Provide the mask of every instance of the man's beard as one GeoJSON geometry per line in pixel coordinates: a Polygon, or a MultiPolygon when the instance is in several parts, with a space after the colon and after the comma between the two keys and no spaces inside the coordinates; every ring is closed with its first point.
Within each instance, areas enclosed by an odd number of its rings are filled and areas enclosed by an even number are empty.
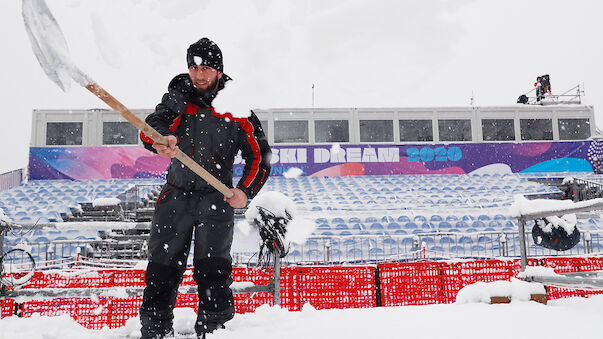
{"type": "Polygon", "coordinates": [[[213,78],[213,79],[207,87],[207,89],[203,90],[200,89],[193,85],[193,87],[197,93],[202,95],[215,93],[217,89],[217,84],[219,80],[217,76],[213,78]]]}

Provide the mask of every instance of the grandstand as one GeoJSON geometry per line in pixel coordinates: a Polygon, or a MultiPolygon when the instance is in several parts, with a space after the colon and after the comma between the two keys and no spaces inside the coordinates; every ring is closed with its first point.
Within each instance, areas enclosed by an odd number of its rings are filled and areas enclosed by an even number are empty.
{"type": "MultiPolygon", "coordinates": [[[[285,259],[281,286],[282,305],[296,311],[309,299],[320,308],[365,307],[451,302],[460,288],[475,279],[489,281],[513,277],[519,268],[520,246],[519,226],[509,210],[518,195],[534,199],[568,199],[579,201],[603,197],[603,181],[599,173],[603,148],[597,140],[592,107],[579,105],[551,106],[544,107],[519,105],[506,107],[351,109],[284,109],[256,110],[273,148],[271,175],[263,190],[280,192],[292,199],[300,215],[316,225],[313,234],[301,244],[292,244],[285,259]],[[332,278],[338,281],[337,291],[352,302],[336,301],[323,292],[332,288],[332,278]],[[420,279],[416,289],[409,289],[408,279],[420,279]],[[292,175],[289,168],[299,168],[302,175],[292,175]],[[424,289],[438,289],[426,298],[424,289]],[[303,284],[291,284],[292,279],[305,279],[303,284]],[[483,275],[482,269],[497,273],[483,275]]],[[[0,194],[0,208],[12,221],[24,225],[26,230],[6,235],[4,251],[25,244],[43,272],[38,272],[29,288],[72,286],[83,287],[144,286],[144,266],[151,217],[169,162],[143,149],[134,130],[113,111],[99,110],[79,111],[35,110],[28,178],[16,186],[13,172],[0,194]],[[94,279],[69,272],[69,279],[52,269],[72,270],[77,267],[98,270],[94,279]]],[[[529,235],[533,222],[526,225],[528,255],[550,265],[579,265],[581,270],[602,264],[589,259],[603,253],[603,225],[600,214],[585,212],[577,215],[581,242],[569,251],[555,252],[536,245],[529,235]]],[[[255,270],[259,240],[258,234],[244,235],[236,228],[232,251],[235,281],[252,280],[266,284],[272,277],[262,270],[255,270]]],[[[98,321],[78,315],[86,313],[87,299],[66,302],[65,307],[76,320],[88,328],[122,327],[126,319],[136,315],[141,296],[134,294],[125,299],[111,297],[105,302],[126,305],[123,309],[98,321]]],[[[259,305],[275,302],[265,293],[236,299],[238,313],[252,311],[259,305]]],[[[3,306],[4,317],[18,309],[30,315],[37,302],[19,304],[10,298],[3,306]]],[[[177,307],[194,307],[197,294],[184,294],[177,307]]],[[[53,300],[40,303],[40,309],[54,310],[53,300]]],[[[237,158],[233,174],[240,175],[243,167],[237,158]]],[[[561,290],[551,289],[553,298],[563,297],[561,290]]],[[[138,110],[133,112],[143,118],[150,110],[138,110]]],[[[245,210],[237,210],[234,217],[242,220],[245,210]]],[[[190,278],[185,275],[185,284],[194,284],[190,278]]]]}
{"type": "MultiPolygon", "coordinates": [[[[506,107],[279,109],[255,110],[273,147],[272,173],[264,189],[281,192],[292,199],[303,216],[314,221],[317,226],[312,238],[304,244],[292,246],[287,261],[294,263],[313,263],[405,260],[421,257],[512,257],[518,255],[517,221],[510,217],[508,209],[517,194],[537,198],[585,200],[603,195],[600,185],[564,186],[562,180],[567,176],[598,181],[596,173],[601,150],[597,141],[586,140],[596,134],[593,107],[581,105],[534,106],[516,105],[506,107]],[[282,176],[292,166],[303,170],[299,177],[282,176]]],[[[17,223],[35,226],[29,234],[8,235],[9,247],[24,240],[31,242],[37,260],[73,255],[78,251],[91,255],[119,258],[143,258],[146,235],[167,162],[142,148],[135,129],[113,111],[96,110],[34,110],[29,172],[29,181],[0,193],[0,208],[17,223]]],[[[595,214],[581,216],[578,226],[590,241],[573,248],[575,254],[600,252],[600,217],[595,214]]],[[[243,262],[254,254],[240,252],[234,256],[243,262]]],[[[142,119],[151,110],[134,110],[142,119]]],[[[242,170],[242,164],[236,164],[235,175],[242,170]]]]}

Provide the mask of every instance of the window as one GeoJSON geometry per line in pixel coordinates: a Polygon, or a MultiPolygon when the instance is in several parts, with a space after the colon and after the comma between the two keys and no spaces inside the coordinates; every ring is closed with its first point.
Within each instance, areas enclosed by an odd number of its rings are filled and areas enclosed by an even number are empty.
{"type": "Polygon", "coordinates": [[[570,119],[558,119],[559,135],[559,140],[583,140],[588,138],[591,136],[590,131],[590,122],[588,118],[574,118],[570,119]]]}
{"type": "Polygon", "coordinates": [[[433,141],[433,128],[431,120],[399,120],[400,141],[433,141]]]}
{"type": "Polygon", "coordinates": [[[138,144],[138,129],[131,124],[127,122],[103,122],[103,145],[128,144],[138,144]]]}
{"type": "Polygon", "coordinates": [[[315,120],[315,142],[349,142],[349,124],[347,120],[315,120]]]}
{"type": "Polygon", "coordinates": [[[439,137],[440,141],[472,141],[471,120],[469,119],[445,119],[443,120],[438,120],[439,133],[439,137]]]}
{"type": "Polygon", "coordinates": [[[266,120],[260,120],[260,122],[262,129],[263,132],[266,137],[266,140],[268,140],[268,121],[266,120]]]}
{"type": "Polygon", "coordinates": [[[309,138],[308,121],[298,120],[278,120],[274,122],[274,143],[292,143],[296,142],[301,143],[309,143],[309,138]]]}
{"type": "Polygon", "coordinates": [[[521,140],[553,140],[552,123],[552,119],[520,119],[521,140]]]}
{"type": "Polygon", "coordinates": [[[393,142],[393,120],[360,120],[360,142],[393,142]]]}
{"type": "Polygon", "coordinates": [[[514,119],[482,119],[482,132],[484,141],[511,141],[515,140],[514,119]]]}
{"type": "Polygon", "coordinates": [[[82,145],[82,138],[83,130],[82,132],[83,122],[48,122],[46,132],[46,145],[82,145]]]}

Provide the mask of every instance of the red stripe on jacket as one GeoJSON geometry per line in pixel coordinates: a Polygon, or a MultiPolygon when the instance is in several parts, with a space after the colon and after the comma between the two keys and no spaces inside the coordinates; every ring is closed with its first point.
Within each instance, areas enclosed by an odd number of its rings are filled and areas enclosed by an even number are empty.
{"type": "Polygon", "coordinates": [[[221,118],[227,118],[233,121],[238,122],[247,133],[247,141],[251,147],[254,158],[252,163],[250,172],[247,178],[242,185],[248,188],[258,174],[259,170],[259,164],[261,160],[261,154],[259,145],[257,141],[254,136],[254,128],[252,123],[246,118],[237,118],[233,117],[231,113],[227,113],[221,114],[216,112],[214,108],[211,108],[211,111],[214,116],[221,118]]]}
{"type": "MultiPolygon", "coordinates": [[[[171,132],[174,132],[180,124],[182,115],[180,115],[174,119],[172,124],[168,127],[171,132]]],[[[195,105],[191,104],[189,104],[185,110],[184,114],[196,115],[197,110],[199,107],[195,105]]],[[[150,144],[154,144],[154,142],[150,137],[146,135],[141,131],[140,134],[141,139],[146,143],[150,144]]]]}

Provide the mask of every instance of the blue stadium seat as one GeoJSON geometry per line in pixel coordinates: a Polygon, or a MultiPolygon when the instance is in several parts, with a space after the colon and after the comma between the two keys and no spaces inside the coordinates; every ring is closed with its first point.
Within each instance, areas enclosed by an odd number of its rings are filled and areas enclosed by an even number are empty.
{"type": "Polygon", "coordinates": [[[409,229],[417,229],[418,227],[418,225],[413,222],[409,222],[404,225],[404,228],[409,229]]]}
{"type": "Polygon", "coordinates": [[[478,216],[478,220],[486,222],[486,221],[490,221],[492,219],[487,215],[485,215],[483,214],[478,216]]]}
{"type": "Polygon", "coordinates": [[[329,230],[332,228],[327,224],[320,224],[322,225],[318,225],[316,229],[320,231],[329,230]]]}
{"type": "Polygon", "coordinates": [[[404,224],[410,222],[410,218],[408,216],[402,215],[404,216],[399,216],[397,219],[397,220],[399,223],[404,224]]]}
{"type": "Polygon", "coordinates": [[[426,216],[418,215],[413,218],[413,222],[416,223],[421,224],[427,222],[427,219],[424,217],[426,216]]]}
{"type": "Polygon", "coordinates": [[[339,236],[349,236],[353,234],[350,231],[346,230],[342,231],[339,234],[339,236]]]}
{"type": "Polygon", "coordinates": [[[452,226],[449,222],[445,221],[443,221],[439,223],[438,228],[443,229],[451,229],[452,227],[452,226]]]}
{"type": "Polygon", "coordinates": [[[318,247],[318,241],[314,239],[307,239],[304,244],[304,247],[309,248],[314,248],[318,247]]]}
{"type": "Polygon", "coordinates": [[[362,257],[362,251],[358,248],[352,248],[346,251],[347,256],[347,260],[360,260],[362,257]]]}
{"type": "Polygon", "coordinates": [[[381,218],[381,222],[384,223],[390,223],[395,221],[393,217],[389,216],[385,216],[381,218]]]}
{"type": "Polygon", "coordinates": [[[396,230],[400,230],[401,228],[400,224],[399,224],[395,222],[392,222],[387,225],[387,230],[395,231],[396,230]]]}
{"type": "Polygon", "coordinates": [[[457,245],[455,245],[450,248],[450,251],[457,254],[461,254],[465,252],[465,248],[463,246],[457,245]]]}
{"type": "Polygon", "coordinates": [[[475,217],[471,215],[463,215],[462,220],[467,222],[471,222],[475,220],[475,217]]]}
{"type": "Polygon", "coordinates": [[[429,248],[430,251],[437,252],[444,252],[444,248],[440,246],[433,246],[429,248]]]}
{"type": "Polygon", "coordinates": [[[426,236],[428,237],[422,237],[421,236],[420,241],[425,243],[428,248],[434,245],[435,245],[435,241],[433,237],[426,236]]]}
{"type": "Polygon", "coordinates": [[[357,217],[352,217],[348,219],[348,222],[351,224],[357,223],[361,223],[361,219],[357,217]]]}
{"type": "Polygon", "coordinates": [[[501,222],[498,220],[492,220],[488,223],[488,227],[496,229],[499,229],[503,227],[501,222]]]}
{"type": "Polygon", "coordinates": [[[442,217],[443,216],[437,215],[432,215],[429,220],[430,222],[434,223],[438,223],[444,220],[442,217]]]}
{"type": "Polygon", "coordinates": [[[407,231],[406,231],[402,229],[398,229],[400,230],[395,230],[394,234],[399,235],[404,235],[408,234],[407,231]]]}
{"type": "Polygon", "coordinates": [[[405,237],[400,240],[400,243],[402,247],[411,248],[413,245],[414,247],[414,239],[411,237],[405,237]]]}
{"type": "Polygon", "coordinates": [[[497,213],[494,217],[494,221],[495,220],[503,221],[507,219],[504,215],[498,214],[497,213]]]}
{"type": "Polygon", "coordinates": [[[453,224],[457,222],[458,222],[458,217],[454,215],[448,215],[445,219],[445,221],[450,223],[453,224]]]}
{"type": "Polygon", "coordinates": [[[336,261],[336,262],[344,260],[343,259],[343,253],[340,249],[334,248],[330,250],[330,258],[332,261],[336,261]]]}
{"type": "Polygon", "coordinates": [[[397,241],[395,239],[391,238],[387,238],[383,240],[383,242],[384,246],[388,246],[397,245],[397,241]]]}
{"type": "Polygon", "coordinates": [[[355,224],[352,226],[352,230],[359,231],[366,231],[367,229],[365,225],[361,223],[357,223],[359,224],[355,224]]]}
{"type": "Polygon", "coordinates": [[[315,223],[320,225],[321,224],[327,224],[330,222],[325,218],[317,218],[316,220],[315,218],[315,223]]]}
{"type": "Polygon", "coordinates": [[[371,259],[382,257],[383,257],[384,253],[384,251],[382,248],[376,247],[372,247],[374,248],[370,248],[368,252],[371,259]]]}
{"type": "Polygon", "coordinates": [[[428,232],[435,230],[437,228],[432,224],[427,222],[423,222],[420,227],[423,231],[428,232]]]}
{"type": "Polygon", "coordinates": [[[369,229],[372,231],[379,230],[384,230],[384,228],[382,224],[380,223],[373,223],[371,224],[369,229]]]}
{"type": "Polygon", "coordinates": [[[331,220],[331,223],[336,224],[341,224],[345,223],[345,220],[344,219],[340,217],[336,217],[331,220]]]}
{"type": "Polygon", "coordinates": [[[335,226],[335,230],[349,230],[349,225],[345,224],[339,224],[335,226]]]}
{"type": "Polygon", "coordinates": [[[374,223],[379,221],[374,217],[366,217],[365,219],[365,223],[374,223]]]}
{"type": "Polygon", "coordinates": [[[442,245],[447,244],[451,244],[455,243],[454,239],[452,237],[448,236],[442,236],[439,241],[440,244],[442,245]]]}
{"type": "Polygon", "coordinates": [[[471,227],[476,228],[485,228],[486,226],[486,225],[483,221],[478,220],[474,221],[471,225],[471,227]]]}
{"type": "Polygon", "coordinates": [[[472,238],[468,236],[462,236],[458,239],[458,243],[461,244],[472,244],[474,242],[472,238]]]}
{"type": "Polygon", "coordinates": [[[471,247],[471,251],[474,252],[484,252],[486,250],[485,246],[479,245],[472,245],[471,247]]]}
{"type": "Polygon", "coordinates": [[[469,228],[469,224],[467,222],[463,221],[457,221],[459,222],[455,223],[455,228],[464,229],[469,228]]]}

